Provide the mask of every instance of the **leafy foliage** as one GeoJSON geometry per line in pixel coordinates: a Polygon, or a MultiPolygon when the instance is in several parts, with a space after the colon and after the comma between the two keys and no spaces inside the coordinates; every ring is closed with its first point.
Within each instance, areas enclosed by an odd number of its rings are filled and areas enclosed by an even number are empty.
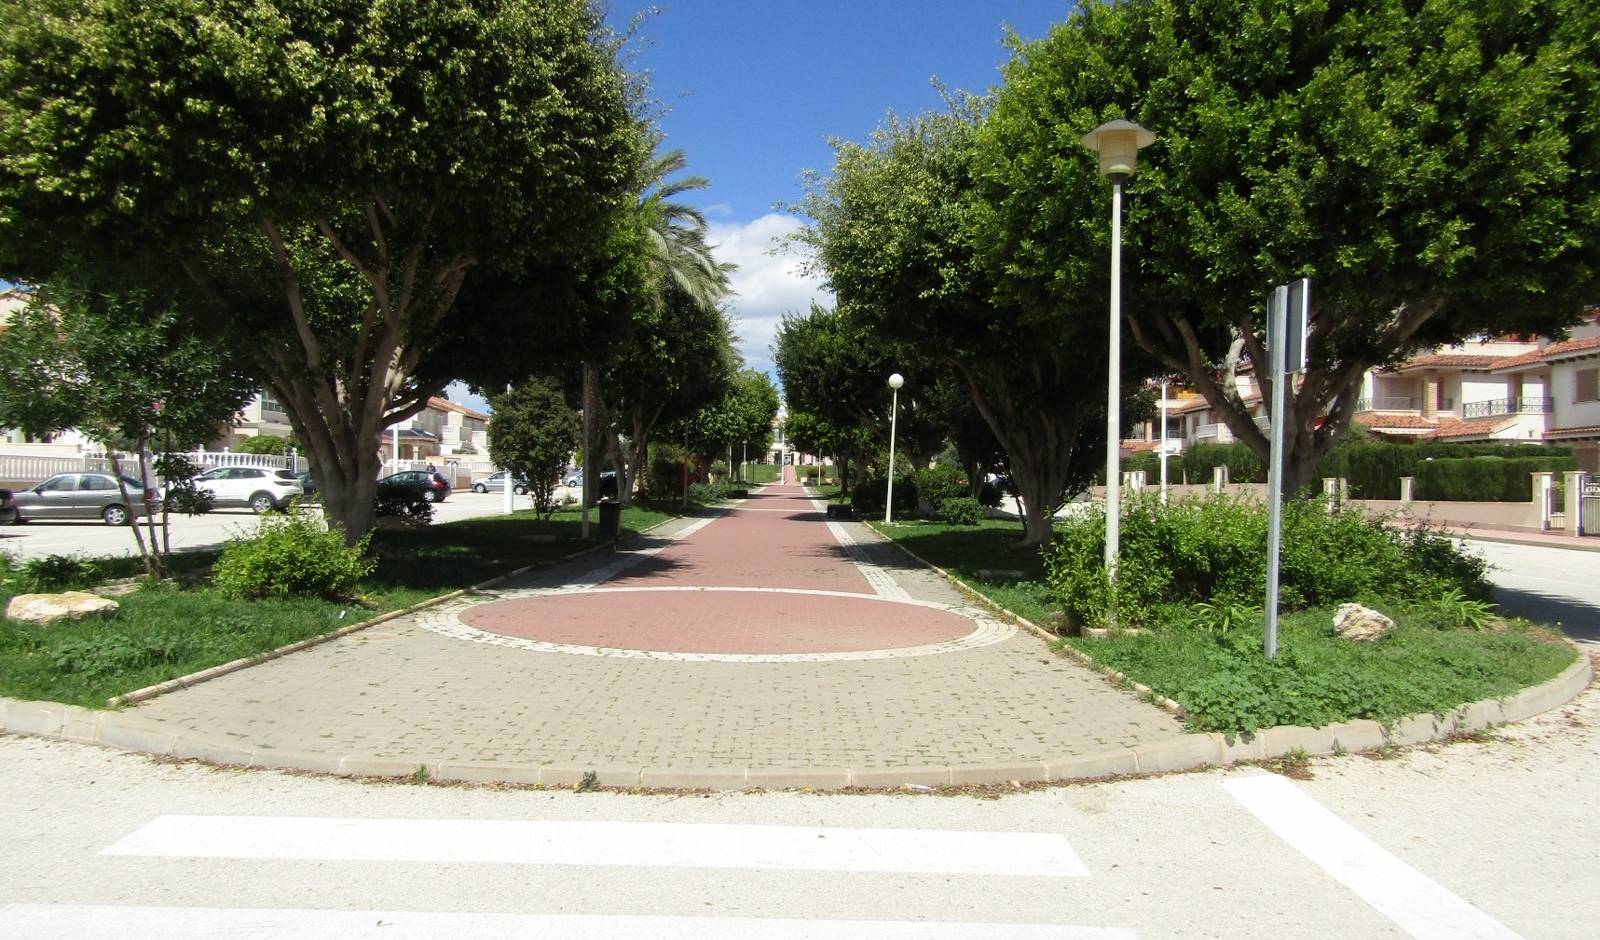
{"type": "Polygon", "coordinates": [[[555,510],[554,491],[580,438],[579,420],[559,388],[551,380],[533,379],[493,398],[494,419],[489,426],[489,453],[498,466],[510,469],[515,476],[527,479],[536,510],[545,519],[555,510]]]}
{"type": "Polygon", "coordinates": [[[418,496],[390,493],[380,493],[375,502],[375,515],[381,519],[391,519],[397,521],[402,527],[415,528],[426,527],[433,522],[434,504],[418,496]]]}
{"type": "Polygon", "coordinates": [[[359,582],[374,571],[378,561],[367,556],[370,533],[349,546],[341,532],[324,528],[315,520],[299,513],[263,516],[253,536],[228,541],[214,567],[214,585],[227,596],[246,598],[322,597],[332,600],[350,595],[359,582]]]}
{"type": "Polygon", "coordinates": [[[976,526],[984,517],[983,506],[975,499],[969,496],[947,497],[937,503],[937,517],[940,522],[953,525],[976,526]]]}
{"type": "MultiPolygon", "coordinates": [[[[1166,506],[1149,497],[1128,504],[1122,522],[1116,601],[1119,624],[1146,624],[1163,606],[1209,603],[1228,609],[1235,605],[1259,606],[1263,602],[1266,535],[1266,507],[1253,501],[1215,497],[1200,501],[1175,501],[1166,506]]],[[[1457,589],[1479,599],[1489,596],[1484,560],[1423,529],[1401,532],[1355,513],[1327,514],[1315,500],[1297,500],[1284,505],[1280,600],[1285,609],[1324,606],[1368,597],[1421,598],[1457,589]]],[[[1099,625],[1103,620],[1111,594],[1103,565],[1104,514],[1090,510],[1061,523],[1057,549],[1047,557],[1050,582],[1070,619],[1078,625],[1099,625]]]]}
{"type": "Polygon", "coordinates": [[[295,445],[291,439],[269,434],[260,434],[243,439],[234,449],[240,453],[263,455],[286,456],[295,445]]]}
{"type": "Polygon", "coordinates": [[[74,555],[52,554],[44,557],[29,559],[21,564],[10,587],[19,592],[55,592],[86,587],[99,583],[104,577],[99,567],[93,560],[74,555]]]}

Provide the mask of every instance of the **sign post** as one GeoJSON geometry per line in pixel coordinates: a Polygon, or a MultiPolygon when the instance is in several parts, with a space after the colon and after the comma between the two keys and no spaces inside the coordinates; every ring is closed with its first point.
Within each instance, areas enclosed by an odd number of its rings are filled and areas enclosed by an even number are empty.
{"type": "Polygon", "coordinates": [[[1268,301],[1268,348],[1272,386],[1270,421],[1270,454],[1268,488],[1268,530],[1265,615],[1264,654],[1269,659],[1276,657],[1278,641],[1278,603],[1279,599],[1284,420],[1289,374],[1304,371],[1309,305],[1309,279],[1303,279],[1275,288],[1268,301]]]}

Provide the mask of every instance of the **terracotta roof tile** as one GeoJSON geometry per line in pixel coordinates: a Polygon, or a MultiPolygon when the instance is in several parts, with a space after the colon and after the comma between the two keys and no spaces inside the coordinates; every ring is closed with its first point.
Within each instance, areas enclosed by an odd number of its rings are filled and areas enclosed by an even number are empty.
{"type": "Polygon", "coordinates": [[[1440,439],[1489,435],[1515,423],[1516,418],[1497,417],[1463,420],[1452,418],[1442,418],[1437,429],[1431,436],[1440,439]]]}
{"type": "Polygon", "coordinates": [[[1545,438],[1566,437],[1587,437],[1600,436],[1600,425],[1560,428],[1550,428],[1545,433],[1545,438]]]}
{"type": "Polygon", "coordinates": [[[488,420],[490,416],[443,398],[435,396],[430,398],[427,406],[436,410],[451,411],[481,420],[488,420]]]}
{"type": "Polygon", "coordinates": [[[1487,354],[1451,353],[1435,353],[1416,356],[1393,367],[1388,371],[1397,372],[1415,368],[1436,367],[1449,367],[1473,369],[1478,368],[1487,368],[1494,364],[1499,357],[1487,354]]]}
{"type": "Polygon", "coordinates": [[[1541,362],[1546,362],[1572,354],[1588,352],[1592,350],[1600,351],[1600,337],[1585,337],[1554,343],[1541,350],[1536,350],[1513,357],[1497,360],[1493,366],[1495,371],[1514,369],[1541,362]]]}
{"type": "Polygon", "coordinates": [[[1407,429],[1432,430],[1438,426],[1436,422],[1415,415],[1399,414],[1387,414],[1368,411],[1356,413],[1351,420],[1367,427],[1379,430],[1386,429],[1407,429]]]}

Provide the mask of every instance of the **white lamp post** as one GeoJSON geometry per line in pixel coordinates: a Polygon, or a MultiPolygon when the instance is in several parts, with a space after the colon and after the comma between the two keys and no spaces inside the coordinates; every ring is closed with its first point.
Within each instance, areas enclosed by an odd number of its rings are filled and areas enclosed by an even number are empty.
{"type": "Polygon", "coordinates": [[[1114,120],[1098,127],[1083,137],[1080,143],[1099,154],[1099,172],[1113,184],[1111,270],[1109,314],[1106,487],[1106,539],[1104,560],[1108,575],[1114,583],[1119,550],[1120,520],[1120,401],[1121,207],[1123,186],[1136,170],[1138,150],[1155,142],[1155,134],[1138,125],[1124,120],[1114,120]]]}
{"type": "Polygon", "coordinates": [[[895,442],[897,415],[898,390],[903,386],[904,378],[898,373],[894,373],[888,379],[888,384],[892,391],[891,424],[891,434],[885,514],[884,519],[885,524],[890,524],[892,520],[892,508],[895,442]]]}

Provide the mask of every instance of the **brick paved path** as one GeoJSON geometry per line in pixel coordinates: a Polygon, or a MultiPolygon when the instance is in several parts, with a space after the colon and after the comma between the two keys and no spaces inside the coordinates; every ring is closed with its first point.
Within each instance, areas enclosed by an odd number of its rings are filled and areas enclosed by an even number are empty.
{"type": "Polygon", "coordinates": [[[400,766],[451,761],[597,768],[608,782],[649,781],[648,770],[721,769],[779,784],[791,770],[808,782],[835,769],[877,770],[1048,762],[1175,738],[1182,732],[1176,719],[1052,653],[1034,636],[989,623],[946,583],[862,524],[826,522],[796,486],[772,486],[713,519],[677,520],[614,555],[596,555],[532,573],[508,587],[389,623],[136,706],[135,713],[183,733],[196,733],[263,753],[293,752],[336,763],[341,756],[385,758],[400,766]],[[777,656],[703,656],[696,652],[769,654],[777,656]]]}

